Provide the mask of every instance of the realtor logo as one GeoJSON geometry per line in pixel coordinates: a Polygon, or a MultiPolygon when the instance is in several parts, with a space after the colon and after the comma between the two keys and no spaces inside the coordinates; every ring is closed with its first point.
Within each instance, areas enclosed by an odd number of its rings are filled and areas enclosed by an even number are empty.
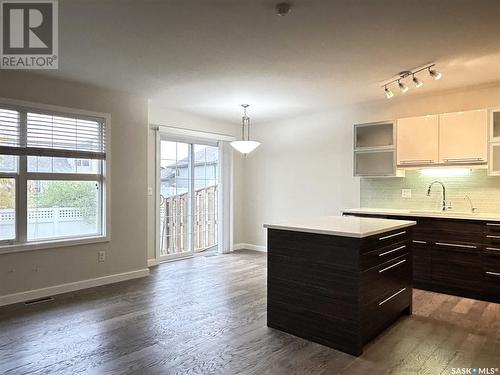
{"type": "Polygon", "coordinates": [[[42,0],[38,1],[16,0],[0,0],[1,38],[0,68],[4,69],[58,69],[58,5],[57,0],[42,0]]]}

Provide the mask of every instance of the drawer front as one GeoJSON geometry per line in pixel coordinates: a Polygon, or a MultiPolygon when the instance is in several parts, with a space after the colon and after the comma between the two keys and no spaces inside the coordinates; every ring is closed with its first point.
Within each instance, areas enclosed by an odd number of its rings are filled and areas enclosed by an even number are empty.
{"type": "Polygon", "coordinates": [[[408,254],[410,250],[408,241],[403,241],[363,254],[360,259],[361,270],[366,270],[370,268],[374,267],[398,257],[408,254]]]}
{"type": "Polygon", "coordinates": [[[483,242],[484,236],[484,225],[480,222],[470,222],[459,220],[445,220],[437,219],[433,220],[426,219],[422,220],[418,220],[418,224],[413,231],[413,238],[418,239],[425,240],[429,242],[451,242],[469,244],[479,244],[483,242]]]}
{"type": "Polygon", "coordinates": [[[379,301],[386,298],[397,290],[404,288],[410,288],[412,275],[411,262],[411,258],[407,255],[403,255],[365,271],[361,273],[361,286],[360,297],[362,304],[366,305],[375,301],[379,301]]]}
{"type": "Polygon", "coordinates": [[[394,290],[385,298],[377,300],[363,308],[361,321],[362,331],[362,336],[365,343],[375,336],[399,318],[402,312],[411,305],[412,293],[412,289],[408,287],[403,287],[394,290]]]}
{"type": "Polygon", "coordinates": [[[363,239],[361,246],[361,253],[367,253],[378,249],[383,248],[394,245],[401,242],[408,241],[409,239],[410,229],[403,229],[389,232],[373,236],[363,239]]]}
{"type": "Polygon", "coordinates": [[[460,291],[473,292],[479,291],[482,278],[481,255],[481,251],[476,247],[457,247],[456,244],[438,243],[432,248],[431,273],[433,282],[443,287],[443,292],[448,293],[460,293],[460,291]]]}
{"type": "Polygon", "coordinates": [[[484,232],[487,234],[497,235],[500,236],[500,223],[498,222],[486,222],[484,225],[484,232]]]}
{"type": "Polygon", "coordinates": [[[483,298],[495,302],[500,303],[500,252],[496,248],[493,250],[490,248],[486,248],[483,253],[482,257],[483,281],[482,290],[483,294],[483,298]]]}
{"type": "Polygon", "coordinates": [[[500,248],[500,234],[485,233],[484,238],[484,243],[489,247],[496,247],[500,248]]]}

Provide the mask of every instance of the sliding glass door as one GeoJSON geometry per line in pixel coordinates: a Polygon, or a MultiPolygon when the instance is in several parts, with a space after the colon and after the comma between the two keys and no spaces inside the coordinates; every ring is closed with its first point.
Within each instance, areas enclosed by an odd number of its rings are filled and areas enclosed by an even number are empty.
{"type": "Polygon", "coordinates": [[[218,147],[214,145],[175,141],[161,135],[159,145],[159,217],[159,251],[160,259],[165,260],[192,255],[197,252],[217,247],[217,215],[219,152],[218,147]]]}

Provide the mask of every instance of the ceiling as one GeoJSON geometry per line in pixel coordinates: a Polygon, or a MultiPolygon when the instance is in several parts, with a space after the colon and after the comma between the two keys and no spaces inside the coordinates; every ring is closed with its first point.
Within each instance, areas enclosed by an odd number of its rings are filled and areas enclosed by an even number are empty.
{"type": "MultiPolygon", "coordinates": [[[[291,13],[285,17],[276,17],[272,0],[59,0],[60,46],[59,70],[41,73],[125,91],[149,98],[163,106],[216,119],[238,123],[241,102],[251,104],[249,111],[254,123],[269,121],[326,109],[336,106],[385,98],[380,83],[394,76],[397,72],[435,61],[444,78],[433,82],[426,74],[422,75],[425,85],[417,91],[422,93],[500,80],[500,0],[294,0],[291,13]]],[[[404,95],[416,95],[416,88],[404,95]]]]}

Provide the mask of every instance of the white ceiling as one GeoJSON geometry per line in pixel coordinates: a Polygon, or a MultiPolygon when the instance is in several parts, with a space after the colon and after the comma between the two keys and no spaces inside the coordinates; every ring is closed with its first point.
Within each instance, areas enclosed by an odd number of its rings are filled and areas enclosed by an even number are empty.
{"type": "MultiPolygon", "coordinates": [[[[322,110],[335,106],[384,98],[379,84],[400,71],[435,61],[444,75],[442,80],[436,82],[423,75],[424,85],[418,92],[425,92],[500,80],[500,0],[294,0],[292,12],[287,17],[277,17],[274,12],[274,2],[266,0],[60,0],[60,70],[41,73],[131,92],[152,99],[163,106],[217,119],[238,122],[241,102],[252,104],[249,113],[255,123],[322,110]]],[[[414,95],[417,89],[411,89],[406,95],[414,95]]]]}

